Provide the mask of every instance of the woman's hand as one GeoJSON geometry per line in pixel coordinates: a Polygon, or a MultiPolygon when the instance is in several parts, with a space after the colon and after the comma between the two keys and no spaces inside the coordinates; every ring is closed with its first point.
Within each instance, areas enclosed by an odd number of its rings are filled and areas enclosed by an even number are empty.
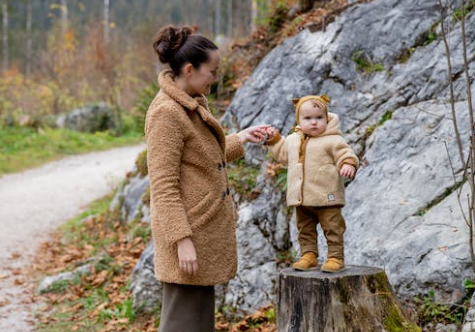
{"type": "Polygon", "coordinates": [[[243,143],[251,142],[254,143],[258,143],[262,141],[267,135],[267,128],[271,127],[269,126],[271,125],[258,125],[260,126],[255,126],[247,128],[237,133],[238,137],[240,138],[243,143]]]}
{"type": "Polygon", "coordinates": [[[347,178],[352,178],[355,174],[356,170],[354,166],[348,164],[344,164],[341,168],[340,171],[340,175],[347,178]]]}
{"type": "Polygon", "coordinates": [[[198,264],[196,252],[194,245],[191,238],[187,237],[177,242],[178,251],[179,265],[180,270],[188,274],[196,275],[198,270],[198,264]]]}

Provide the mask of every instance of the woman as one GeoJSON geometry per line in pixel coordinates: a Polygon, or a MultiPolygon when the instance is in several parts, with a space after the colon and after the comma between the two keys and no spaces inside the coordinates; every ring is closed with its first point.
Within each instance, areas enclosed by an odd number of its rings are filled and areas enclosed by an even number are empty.
{"type": "Polygon", "coordinates": [[[214,285],[225,283],[235,276],[237,268],[237,259],[234,205],[230,194],[226,167],[227,163],[242,157],[244,153],[243,144],[247,142],[261,142],[268,126],[253,127],[226,137],[218,121],[210,113],[205,95],[210,93],[211,85],[216,82],[221,55],[216,45],[204,36],[193,33],[189,27],[178,28],[173,26],[167,26],[158,32],[153,45],[160,61],[170,67],[159,74],[160,91],[152,102],[147,113],[145,128],[148,151],[148,163],[151,198],[151,224],[154,243],[154,261],[156,278],[162,282],[164,291],[159,332],[214,332],[214,285]]]}

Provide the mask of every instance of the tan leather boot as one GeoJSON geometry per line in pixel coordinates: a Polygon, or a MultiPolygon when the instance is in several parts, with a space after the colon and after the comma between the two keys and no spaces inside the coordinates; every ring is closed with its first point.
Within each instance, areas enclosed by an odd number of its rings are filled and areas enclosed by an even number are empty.
{"type": "Polygon", "coordinates": [[[318,263],[316,254],[313,252],[305,252],[302,256],[298,261],[294,263],[292,267],[296,270],[304,271],[309,270],[313,270],[318,268],[318,263]]]}
{"type": "Polygon", "coordinates": [[[333,258],[329,258],[322,266],[321,271],[333,273],[334,272],[342,271],[345,267],[344,261],[341,259],[333,258]]]}

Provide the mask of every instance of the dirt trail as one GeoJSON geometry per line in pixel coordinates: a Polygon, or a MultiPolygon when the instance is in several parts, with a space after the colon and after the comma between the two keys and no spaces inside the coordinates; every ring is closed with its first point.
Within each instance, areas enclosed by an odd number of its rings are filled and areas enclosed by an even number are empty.
{"type": "Polygon", "coordinates": [[[82,212],[89,203],[110,193],[124,177],[127,171],[131,169],[138,154],[145,149],[145,145],[134,146],[70,157],[45,165],[39,168],[0,177],[0,332],[34,332],[32,312],[37,309],[31,302],[29,289],[34,285],[22,284],[23,278],[19,271],[31,264],[31,254],[37,250],[41,242],[45,241],[49,233],[55,229],[62,223],[82,212]]]}

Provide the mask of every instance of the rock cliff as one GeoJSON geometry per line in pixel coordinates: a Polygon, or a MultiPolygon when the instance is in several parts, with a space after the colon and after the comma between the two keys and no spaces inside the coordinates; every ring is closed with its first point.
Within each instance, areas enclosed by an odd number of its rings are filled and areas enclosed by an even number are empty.
{"type": "MultiPolygon", "coordinates": [[[[344,135],[361,158],[362,166],[354,180],[347,185],[347,203],[343,212],[347,220],[346,245],[347,264],[368,265],[384,268],[397,294],[405,299],[434,290],[438,301],[455,303],[464,297],[463,281],[472,277],[468,240],[468,229],[463,220],[454,189],[463,186],[461,164],[459,160],[451,117],[446,55],[440,28],[441,19],[437,0],[378,0],[350,7],[323,31],[312,32],[307,29],[287,40],[266,56],[243,86],[237,92],[223,119],[235,130],[269,122],[285,134],[295,124],[291,99],[308,94],[328,94],[331,98],[330,110],[340,115],[344,135]],[[454,178],[450,160],[456,173],[454,178]]],[[[239,241],[239,271],[235,279],[218,290],[219,304],[237,308],[241,312],[250,312],[274,300],[276,279],[281,266],[276,262],[283,253],[291,253],[297,249],[294,217],[285,204],[282,191],[277,189],[274,181],[265,176],[265,165],[269,161],[261,147],[251,146],[246,150],[246,162],[263,166],[257,184],[260,194],[255,200],[240,202],[237,234],[239,241]]],[[[457,119],[460,123],[463,141],[468,142],[469,126],[463,68],[460,23],[448,22],[451,28],[448,32],[451,48],[457,119]]],[[[137,304],[149,300],[142,292],[152,285],[149,249],[133,275],[132,287],[137,304]]],[[[473,78],[475,67],[475,15],[473,11],[468,14],[466,23],[470,73],[473,78]]],[[[142,187],[143,179],[139,177],[131,182],[134,188],[142,187]]],[[[136,212],[123,209],[126,218],[136,212]]],[[[138,205],[142,215],[149,212],[138,205]]],[[[323,238],[321,252],[326,253],[323,238]]],[[[117,194],[123,195],[127,188],[117,194]]]]}

